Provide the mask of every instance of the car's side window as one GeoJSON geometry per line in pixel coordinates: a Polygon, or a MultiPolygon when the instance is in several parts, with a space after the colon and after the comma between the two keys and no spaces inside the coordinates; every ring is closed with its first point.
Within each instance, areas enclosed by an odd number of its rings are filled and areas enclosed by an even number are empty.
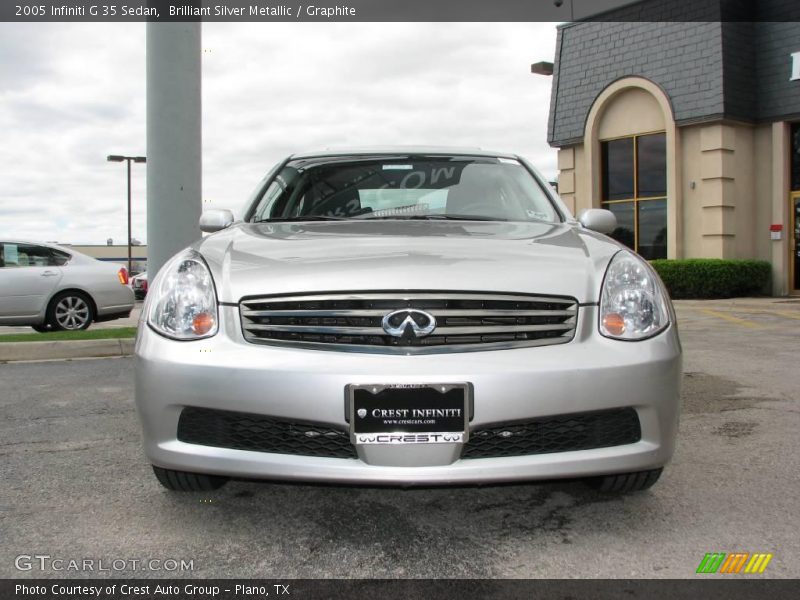
{"type": "Polygon", "coordinates": [[[53,249],[49,249],[50,253],[50,260],[48,264],[50,266],[61,266],[65,265],[69,261],[71,257],[68,253],[62,252],[58,250],[53,249]]]}
{"type": "Polygon", "coordinates": [[[284,190],[285,186],[281,180],[276,179],[269,186],[263,196],[255,216],[257,221],[269,218],[271,209],[276,199],[284,190]]]}
{"type": "MultiPolygon", "coordinates": [[[[22,267],[33,267],[52,266],[51,248],[28,244],[14,244],[16,247],[17,261],[17,266],[22,267]]],[[[7,246],[6,251],[9,251],[7,246]]]]}
{"type": "Polygon", "coordinates": [[[46,247],[29,244],[23,244],[0,242],[0,268],[28,267],[33,266],[63,266],[72,258],[69,254],[64,252],[46,247]]]}
{"type": "MultiPolygon", "coordinates": [[[[286,167],[277,175],[264,192],[252,217],[252,221],[256,222],[276,216],[276,207],[279,203],[283,204],[287,199],[286,195],[289,189],[292,185],[298,174],[296,168],[286,167]]],[[[282,210],[282,207],[277,210],[282,210]]]]}
{"type": "Polygon", "coordinates": [[[19,267],[19,260],[18,245],[13,243],[0,243],[0,266],[6,268],[19,267]]]}

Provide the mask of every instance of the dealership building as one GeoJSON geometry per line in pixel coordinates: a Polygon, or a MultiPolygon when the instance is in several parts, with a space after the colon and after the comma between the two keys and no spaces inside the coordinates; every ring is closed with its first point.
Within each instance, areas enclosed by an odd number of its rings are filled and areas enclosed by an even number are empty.
{"type": "MultiPolygon", "coordinates": [[[[128,257],[128,247],[124,245],[116,245],[110,244],[102,245],[80,244],[63,244],[67,247],[102,261],[107,262],[117,263],[121,265],[127,265],[128,257]]],[[[147,265],[147,245],[135,244],[131,246],[131,254],[132,272],[137,273],[146,271],[147,265]]]]}
{"type": "Polygon", "coordinates": [[[694,10],[717,10],[715,14],[688,15],[691,20],[654,22],[639,17],[635,11],[666,9],[680,4],[650,0],[558,27],[547,141],[558,149],[559,193],[576,214],[589,207],[613,210],[619,223],[614,236],[647,258],[751,258],[767,260],[773,265],[773,294],[800,294],[800,23],[782,16],[790,5],[784,0],[720,0],[696,3],[694,10]]]}

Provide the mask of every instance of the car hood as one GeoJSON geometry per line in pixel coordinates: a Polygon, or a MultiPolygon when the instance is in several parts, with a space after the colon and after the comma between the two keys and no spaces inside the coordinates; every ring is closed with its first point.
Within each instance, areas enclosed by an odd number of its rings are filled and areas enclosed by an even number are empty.
{"type": "Polygon", "coordinates": [[[221,302],[235,303],[248,296],[318,292],[383,290],[432,290],[509,292],[571,296],[582,302],[597,302],[606,265],[620,247],[616,242],[573,223],[558,224],[506,222],[383,221],[325,222],[238,224],[203,239],[196,246],[209,264],[221,302]]]}

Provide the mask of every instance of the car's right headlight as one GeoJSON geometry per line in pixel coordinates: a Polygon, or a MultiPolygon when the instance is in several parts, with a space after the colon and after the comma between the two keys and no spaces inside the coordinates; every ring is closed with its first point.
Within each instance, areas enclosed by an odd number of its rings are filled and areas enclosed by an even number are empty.
{"type": "Polygon", "coordinates": [[[600,300],[599,330],[602,335],[615,339],[632,341],[644,339],[654,336],[666,328],[669,323],[668,303],[658,276],[644,260],[630,252],[624,250],[617,253],[612,259],[607,269],[602,288],[600,300]]]}
{"type": "Polygon", "coordinates": [[[195,340],[210,337],[218,332],[218,314],[216,292],[210,271],[202,257],[197,251],[190,249],[178,254],[163,267],[148,294],[149,306],[147,316],[147,322],[155,331],[167,337],[180,340],[195,340]]]}

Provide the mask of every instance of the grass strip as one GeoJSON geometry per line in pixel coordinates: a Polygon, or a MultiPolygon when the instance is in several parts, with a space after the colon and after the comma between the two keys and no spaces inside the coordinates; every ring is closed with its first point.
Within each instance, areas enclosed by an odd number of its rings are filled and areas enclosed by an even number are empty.
{"type": "Polygon", "coordinates": [[[137,327],[121,327],[123,328],[91,329],[76,331],[63,331],[40,333],[37,332],[0,335],[0,343],[11,342],[31,342],[54,341],[88,340],[130,338],[136,337],[137,327]]]}

